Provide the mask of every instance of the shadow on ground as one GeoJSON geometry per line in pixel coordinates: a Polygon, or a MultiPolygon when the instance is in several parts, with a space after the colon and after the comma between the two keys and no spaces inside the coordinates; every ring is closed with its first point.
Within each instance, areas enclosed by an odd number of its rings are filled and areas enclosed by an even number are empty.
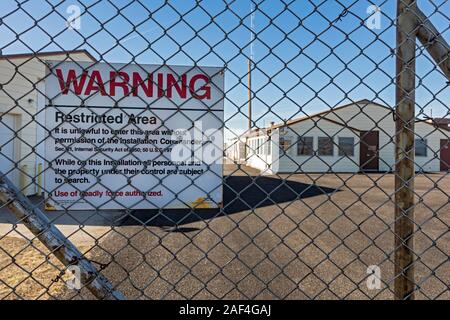
{"type": "MultiPolygon", "coordinates": [[[[224,199],[223,208],[217,209],[165,209],[161,211],[157,209],[137,210],[127,214],[120,210],[108,211],[103,210],[97,211],[71,211],[67,213],[63,211],[45,211],[46,215],[52,223],[59,225],[110,226],[157,226],[168,232],[188,232],[195,231],[195,228],[180,228],[185,224],[232,214],[282,203],[310,197],[333,193],[340,190],[321,186],[264,176],[225,176],[223,185],[224,199]]],[[[0,223],[15,224],[22,224],[2,205],[0,211],[0,223]]],[[[34,196],[29,198],[33,203],[43,209],[44,201],[43,197],[34,196]]]]}
{"type": "Polygon", "coordinates": [[[255,209],[281,203],[294,201],[294,200],[338,192],[339,190],[331,188],[270,177],[262,176],[226,176],[224,180],[223,190],[224,194],[224,199],[223,208],[219,209],[166,209],[161,212],[158,210],[136,210],[122,218],[120,224],[129,226],[136,225],[156,226],[163,227],[168,232],[188,232],[195,231],[195,228],[181,228],[182,225],[202,220],[215,218],[226,215],[230,215],[247,210],[255,209]]]}

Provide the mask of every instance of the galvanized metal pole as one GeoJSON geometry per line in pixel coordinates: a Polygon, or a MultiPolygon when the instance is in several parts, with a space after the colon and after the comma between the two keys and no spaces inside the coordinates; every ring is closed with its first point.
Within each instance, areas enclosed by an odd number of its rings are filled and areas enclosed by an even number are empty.
{"type": "Polygon", "coordinates": [[[413,244],[414,222],[414,135],[415,113],[415,76],[416,18],[413,11],[416,6],[416,0],[397,0],[397,43],[396,66],[396,109],[395,186],[395,270],[394,294],[396,299],[414,299],[414,261],[413,244]]]}
{"type": "Polygon", "coordinates": [[[66,266],[77,266],[80,270],[81,284],[91,291],[93,295],[100,299],[115,300],[124,300],[125,298],[122,293],[115,289],[111,283],[102,275],[97,270],[87,258],[56,228],[50,223],[48,219],[41,210],[31,203],[29,199],[23,195],[19,189],[5,176],[0,171],[0,203],[8,208],[56,257],[66,266]]]}

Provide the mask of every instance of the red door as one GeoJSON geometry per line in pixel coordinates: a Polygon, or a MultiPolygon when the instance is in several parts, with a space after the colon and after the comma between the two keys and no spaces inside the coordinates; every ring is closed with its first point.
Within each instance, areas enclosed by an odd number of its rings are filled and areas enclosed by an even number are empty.
{"type": "Polygon", "coordinates": [[[360,171],[379,171],[379,131],[362,131],[360,134],[360,171]]]}
{"type": "Polygon", "coordinates": [[[441,139],[440,142],[440,170],[443,171],[449,171],[450,165],[450,139],[441,139]]]}

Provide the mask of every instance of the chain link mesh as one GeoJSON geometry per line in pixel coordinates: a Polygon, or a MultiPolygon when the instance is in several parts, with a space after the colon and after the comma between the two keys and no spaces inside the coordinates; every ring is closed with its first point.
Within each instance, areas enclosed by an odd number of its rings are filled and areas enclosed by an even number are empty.
{"type": "MultiPolygon", "coordinates": [[[[394,281],[404,274],[396,272],[396,199],[396,102],[395,97],[397,44],[395,38],[398,22],[395,1],[239,1],[148,1],[132,0],[110,1],[6,1],[0,7],[0,123],[1,171],[30,202],[19,220],[8,209],[16,199],[10,197],[0,207],[0,299],[76,299],[99,298],[86,283],[74,289],[67,285],[76,262],[58,260],[59,247],[49,247],[41,237],[54,226],[112,285],[128,299],[394,299],[394,281]],[[223,92],[224,121],[207,107],[194,118],[180,105],[154,129],[165,130],[175,122],[188,123],[187,130],[195,129],[193,122],[211,116],[225,137],[223,175],[212,172],[223,184],[223,202],[213,203],[219,209],[204,209],[202,201],[186,209],[171,209],[146,196],[128,207],[114,197],[105,202],[118,208],[104,211],[87,197],[81,197],[88,209],[76,211],[69,205],[60,211],[49,211],[47,196],[56,190],[47,190],[44,175],[54,168],[43,151],[46,141],[54,135],[44,117],[55,96],[49,96],[45,85],[54,67],[70,61],[82,69],[105,64],[118,73],[130,67],[145,71],[145,64],[158,65],[154,72],[167,69],[179,76],[176,65],[186,66],[186,73],[212,66],[219,67],[225,79],[223,92]],[[50,220],[38,233],[26,227],[38,210],[50,220]],[[159,208],[135,210],[136,206],[159,208]]],[[[449,176],[450,159],[449,92],[445,61],[437,61],[427,51],[427,45],[415,44],[415,116],[412,127],[415,143],[413,188],[414,203],[411,209],[414,231],[407,239],[414,239],[413,256],[413,293],[417,299],[450,299],[449,176]]],[[[429,42],[438,39],[445,49],[449,31],[449,2],[424,0],[417,3],[439,32],[429,42]]],[[[183,189],[162,177],[157,183],[176,199],[192,185],[200,196],[222,188],[222,184],[205,190],[195,176],[183,189]]],[[[94,186],[115,192],[131,187],[139,189],[131,180],[139,174],[120,174],[123,183],[111,186],[98,175],[94,186]]],[[[136,101],[146,106],[136,117],[159,105],[164,97],[151,103],[138,96],[136,101]]],[[[66,153],[80,160],[70,148],[74,143],[61,143],[66,153]]],[[[100,150],[91,155],[114,160],[109,153],[100,150]]],[[[88,98],[72,109],[71,115],[88,105],[88,98]]],[[[112,109],[123,103],[111,96],[112,109]]],[[[121,159],[139,159],[132,151],[121,159]]],[[[120,143],[124,147],[134,149],[140,144],[120,143]]],[[[171,160],[162,150],[157,159],[171,160]]],[[[192,96],[185,105],[199,100],[192,96]]],[[[61,106],[54,105],[57,111],[65,112],[61,106]]]]}

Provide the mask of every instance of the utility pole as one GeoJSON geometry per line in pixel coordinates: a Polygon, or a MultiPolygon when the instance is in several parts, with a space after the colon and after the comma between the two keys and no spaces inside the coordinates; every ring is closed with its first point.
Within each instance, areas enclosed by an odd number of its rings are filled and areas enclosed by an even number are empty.
{"type": "Polygon", "coordinates": [[[251,82],[251,69],[252,63],[250,58],[248,61],[248,130],[250,131],[252,128],[252,101],[251,82]]]}
{"type": "Polygon", "coordinates": [[[253,1],[251,1],[250,27],[250,56],[248,60],[248,128],[249,132],[253,127],[252,122],[252,76],[253,56],[253,52],[254,30],[254,23],[255,9],[253,1]]]}

